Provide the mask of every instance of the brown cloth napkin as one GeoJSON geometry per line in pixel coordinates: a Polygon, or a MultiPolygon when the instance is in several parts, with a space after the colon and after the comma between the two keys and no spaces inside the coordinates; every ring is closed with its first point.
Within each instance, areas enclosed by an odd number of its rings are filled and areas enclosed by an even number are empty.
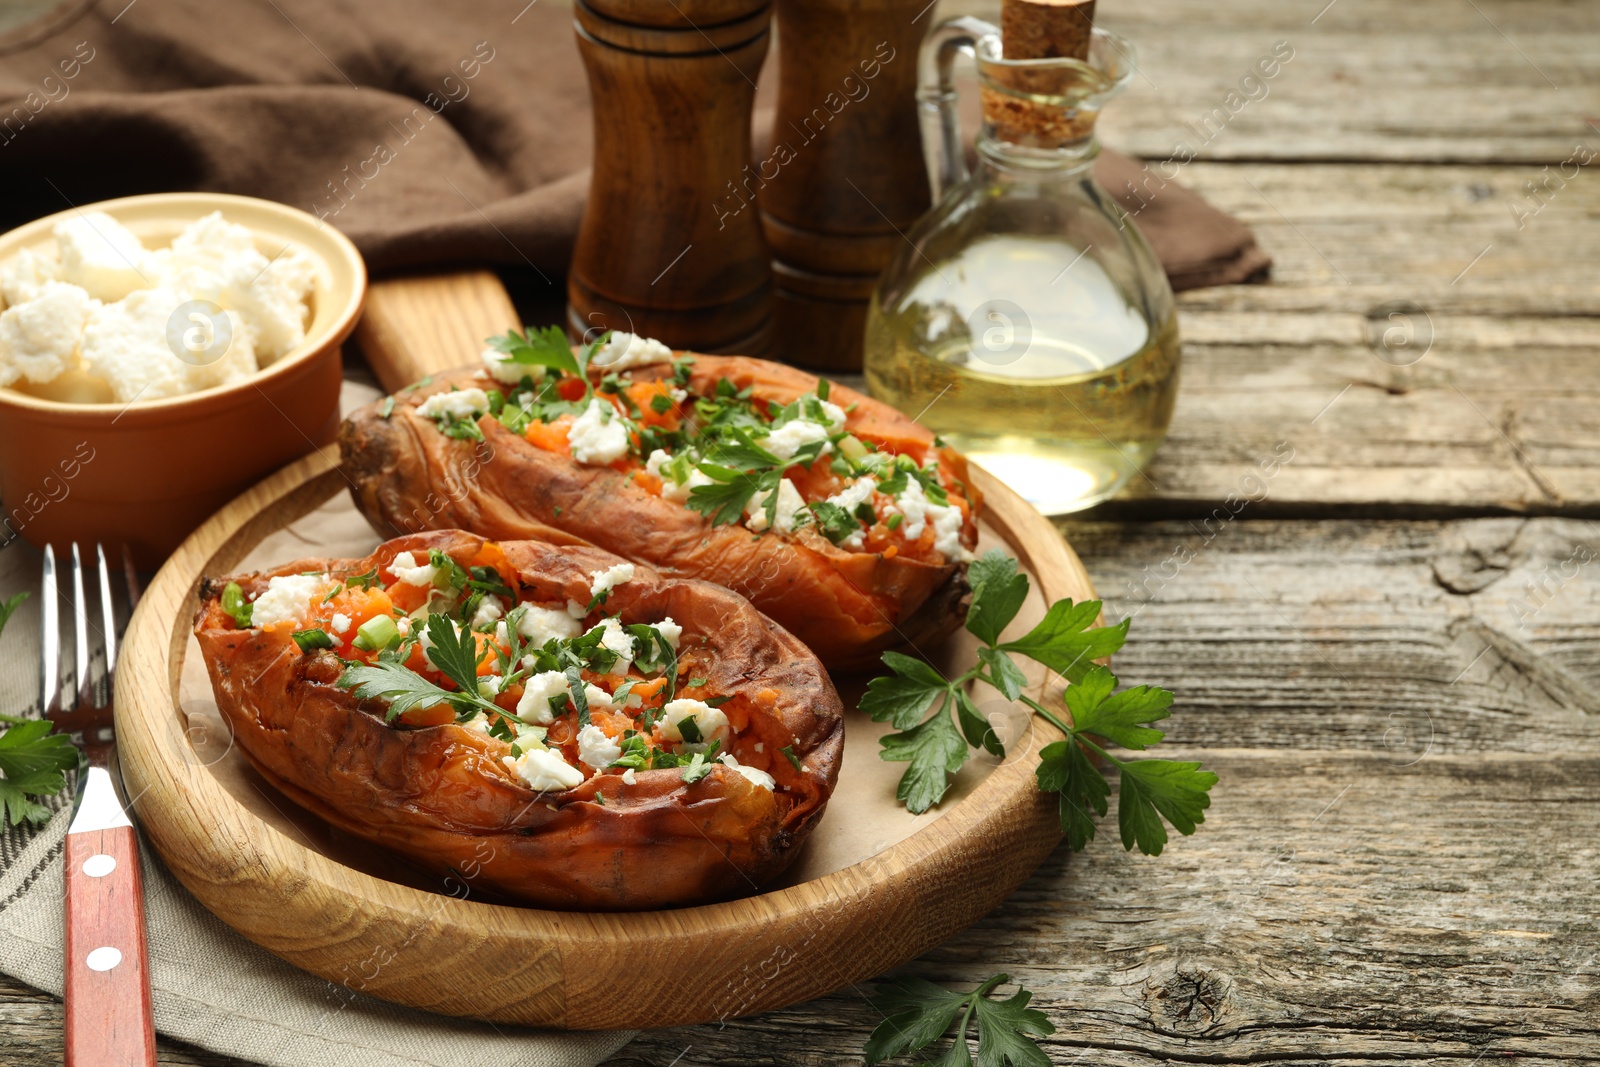
{"type": "MultiPolygon", "coordinates": [[[[565,273],[587,189],[592,136],[585,75],[574,45],[570,0],[493,0],[453,4],[435,0],[211,0],[69,0],[41,19],[0,36],[0,230],[78,204],[139,192],[196,189],[246,194],[277,200],[323,216],[355,240],[373,270],[456,264],[531,265],[548,276],[565,273]]],[[[1270,262],[1245,226],[1175,183],[1163,186],[1135,217],[1178,290],[1262,277],[1270,262]]],[[[1097,164],[1097,178],[1132,211],[1139,209],[1140,163],[1107,150],[1097,164]]],[[[770,57],[762,92],[776,86],[770,57]]]]}

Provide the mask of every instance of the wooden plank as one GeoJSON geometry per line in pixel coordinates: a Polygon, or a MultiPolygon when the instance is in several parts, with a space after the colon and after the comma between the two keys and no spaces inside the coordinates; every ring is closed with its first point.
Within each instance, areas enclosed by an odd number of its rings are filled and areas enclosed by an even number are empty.
{"type": "MultiPolygon", "coordinates": [[[[1150,159],[1324,160],[1560,162],[1578,141],[1600,149],[1600,136],[1590,124],[1600,71],[1592,61],[1594,14],[1586,5],[1552,0],[1478,0],[1476,4],[1389,3],[1384,0],[1234,0],[1225,4],[1197,4],[1183,0],[1125,0],[1100,5],[1098,24],[1126,36],[1139,51],[1140,71],[1124,96],[1108,107],[1100,129],[1107,142],[1150,159]],[[1240,85],[1284,41],[1275,77],[1240,85]]],[[[945,0],[936,16],[972,13],[993,21],[998,7],[990,0],[945,0]]]]}
{"type": "MultiPolygon", "coordinates": [[[[995,914],[902,972],[967,987],[1001,969],[1026,982],[1059,1030],[1048,1046],[1054,1062],[1126,1065],[1178,1062],[1332,1064],[1411,1061],[1463,1065],[1514,1055],[1530,1065],[1575,1062],[1600,1045],[1594,977],[1600,969],[1600,928],[1590,906],[1596,851],[1579,830],[1600,815],[1600,729],[1596,725],[1598,591],[1583,563],[1565,580],[1549,577],[1597,532],[1582,521],[1505,519],[1440,523],[1236,522],[1201,547],[1188,524],[1075,523],[1070,531],[1114,613],[1137,612],[1132,640],[1117,662],[1124,681],[1169,683],[1179,691],[1170,754],[1203,759],[1222,775],[1206,825],[1156,860],[1128,855],[1104,838],[1079,857],[1058,853],[995,914]],[[1169,583],[1127,591],[1185,541],[1195,556],[1169,583]]],[[[685,1063],[746,1064],[781,1040],[789,1062],[842,1062],[859,1049],[878,1019],[855,990],[727,1026],[652,1032],[618,1055],[613,1064],[666,1064],[690,1046],[685,1063]]]]}
{"type": "Polygon", "coordinates": [[[1184,379],[1171,435],[1150,471],[1105,515],[1208,515],[1228,498],[1258,459],[1285,442],[1295,451],[1258,509],[1265,514],[1418,514],[1429,512],[1600,514],[1600,335],[1600,290],[1581,283],[1600,236],[1600,183],[1583,174],[1519,229],[1507,205],[1527,168],[1194,164],[1182,176],[1220,206],[1245,218],[1276,259],[1274,284],[1205,290],[1180,297],[1185,347],[1184,379]]]}
{"type": "MultiPolygon", "coordinates": [[[[1600,1043],[1594,1012],[1597,926],[1590,910],[1594,850],[1583,845],[1549,848],[1553,826],[1581,827],[1600,815],[1600,762],[1593,757],[1431,757],[1409,768],[1366,754],[1308,754],[1287,758],[1206,751],[1225,783],[1205,829],[1154,860],[1129,856],[1104,839],[1078,857],[1060,853],[996,913],[903,971],[966,989],[1000,970],[1026,983],[1058,1029],[1046,1045],[1053,1063],[1129,1067],[1157,1064],[1262,1062],[1327,1067],[1409,1062],[1465,1066],[1515,1056],[1522,1066],[1582,1063],[1600,1043]]],[[[851,1062],[880,1018],[855,989],[747,1021],[645,1034],[611,1061],[613,1067],[682,1062],[731,1065],[771,1061],[774,1047],[786,1063],[851,1062]]]]}

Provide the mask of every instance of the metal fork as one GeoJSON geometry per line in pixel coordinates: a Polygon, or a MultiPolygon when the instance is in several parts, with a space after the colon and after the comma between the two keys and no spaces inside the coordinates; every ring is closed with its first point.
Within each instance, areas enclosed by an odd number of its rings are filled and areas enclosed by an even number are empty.
{"type": "MultiPolygon", "coordinates": [[[[100,606],[97,621],[91,621],[79,545],[71,546],[70,569],[75,690],[62,677],[57,564],[53,546],[44,548],[42,598],[42,685],[45,715],[80,744],[89,765],[80,776],[74,810],[65,841],[65,1062],[68,1067],[154,1067],[156,1060],[144,911],[136,833],[114,785],[114,730],[111,697],[118,632],[104,546],[95,545],[100,606]],[[90,628],[104,647],[106,699],[97,705],[91,671],[90,628]]],[[[130,608],[139,596],[138,579],[128,556],[124,552],[124,574],[130,608]]]]}

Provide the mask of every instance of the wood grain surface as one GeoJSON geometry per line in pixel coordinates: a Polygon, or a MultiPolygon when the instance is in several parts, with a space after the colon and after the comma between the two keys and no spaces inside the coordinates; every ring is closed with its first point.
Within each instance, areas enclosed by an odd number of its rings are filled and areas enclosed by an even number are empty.
{"type": "MultiPolygon", "coordinates": [[[[1600,233],[1600,176],[1587,166],[1519,228],[1515,208],[1582,143],[1599,150],[1600,78],[1594,5],[1563,0],[1336,0],[1102,1],[1097,19],[1139,46],[1143,73],[1099,123],[1106,143],[1161,161],[1280,39],[1296,56],[1176,177],[1250,223],[1275,260],[1273,283],[1180,294],[1186,366],[1173,434],[1138,492],[1064,525],[1114,614],[1137,613],[1118,674],[1178,690],[1171,743],[1222,774],[1206,824],[1155,860],[1129,855],[1104,838],[1073,857],[1058,851],[993,914],[899,972],[966,988],[1001,969],[1026,982],[1058,1029],[1046,1046],[1054,1063],[1087,1067],[1268,1063],[1285,1067],[1572,1065],[1600,1061],[1600,952],[1592,829],[1600,819],[1600,586],[1577,548],[1600,552],[1600,414],[1600,295],[1593,278],[1600,233]],[[1370,310],[1406,299],[1426,308],[1437,340],[1408,370],[1376,357],[1370,310]],[[1267,490],[1223,523],[1213,512],[1280,440],[1297,450],[1267,490]],[[1563,494],[1549,506],[1539,475],[1563,494]]],[[[614,1058],[615,1067],[854,1063],[878,1018],[854,988],[803,1005],[730,1023],[648,1032],[614,1058]]],[[[31,1067],[60,1063],[60,1002],[0,978],[0,1061],[31,1067]]],[[[231,1067],[236,1062],[164,1041],[161,1063],[231,1067]]],[[[922,18],[996,13],[996,5],[944,3],[922,18]]]]}

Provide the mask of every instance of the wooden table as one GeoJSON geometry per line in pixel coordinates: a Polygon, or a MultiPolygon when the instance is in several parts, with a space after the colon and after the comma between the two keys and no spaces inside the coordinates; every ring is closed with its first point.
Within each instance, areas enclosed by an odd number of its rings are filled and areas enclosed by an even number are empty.
{"type": "MultiPolygon", "coordinates": [[[[999,970],[1025,982],[1059,1029],[1046,1045],[1055,1063],[1101,1066],[1179,1063],[1367,1064],[1600,1063],[1600,843],[1600,584],[1600,301],[1600,167],[1560,168],[1579,145],[1600,154],[1600,19],[1593,4],[1555,0],[1218,0],[1103,0],[1103,21],[1139,44],[1145,71],[1101,123],[1107,141],[1159,161],[1185,141],[1200,152],[1178,177],[1250,223],[1277,261],[1272,284],[1200,291],[1181,298],[1187,366],[1173,433],[1146,481],[1096,512],[1062,523],[1114,612],[1137,615],[1118,674],[1178,690],[1169,754],[1202,758],[1222,775],[1207,824],[1156,859],[1128,855],[1106,836],[1077,857],[1059,852],[997,912],[904,971],[967,988],[999,970]],[[1194,128],[1280,39],[1295,50],[1279,75],[1200,146],[1194,128]],[[1270,481],[1249,477],[1276,448],[1293,454],[1270,481]],[[1548,181],[1541,210],[1524,185],[1548,181]]],[[[644,1034],[612,1064],[852,1064],[878,1017],[854,989],[756,1019],[644,1034]]],[[[26,1067],[60,1062],[58,1003],[0,978],[0,1060],[26,1067]]],[[[167,1043],[162,1063],[217,1065],[224,1059],[167,1043]]]]}

